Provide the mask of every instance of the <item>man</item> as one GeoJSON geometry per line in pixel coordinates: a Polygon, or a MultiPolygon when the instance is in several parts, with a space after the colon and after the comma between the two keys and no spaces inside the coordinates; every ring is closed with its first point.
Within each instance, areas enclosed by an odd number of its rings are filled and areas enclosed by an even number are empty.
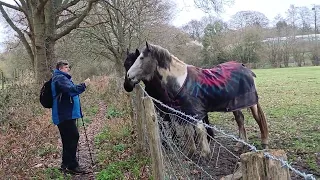
{"type": "Polygon", "coordinates": [[[84,81],[84,83],[80,83],[79,85],[75,85],[71,79],[69,63],[66,61],[60,61],[56,64],[56,68],[53,74],[51,88],[53,97],[52,116],[53,123],[58,126],[62,142],[63,148],[61,170],[69,172],[73,174],[77,174],[86,173],[79,165],[76,158],[76,154],[79,137],[79,133],[76,124],[76,119],[83,117],[81,110],[79,94],[83,93],[91,80],[89,78],[84,81]]]}

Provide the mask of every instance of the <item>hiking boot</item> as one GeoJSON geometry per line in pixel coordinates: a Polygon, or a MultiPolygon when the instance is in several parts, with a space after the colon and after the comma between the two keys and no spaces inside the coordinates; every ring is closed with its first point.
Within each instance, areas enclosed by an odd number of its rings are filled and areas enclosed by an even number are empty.
{"type": "Polygon", "coordinates": [[[87,171],[83,168],[79,166],[75,168],[66,168],[66,172],[69,172],[71,174],[86,174],[91,173],[87,171]]]}
{"type": "Polygon", "coordinates": [[[67,169],[67,166],[63,164],[62,163],[59,169],[59,170],[64,171],[67,169]]]}

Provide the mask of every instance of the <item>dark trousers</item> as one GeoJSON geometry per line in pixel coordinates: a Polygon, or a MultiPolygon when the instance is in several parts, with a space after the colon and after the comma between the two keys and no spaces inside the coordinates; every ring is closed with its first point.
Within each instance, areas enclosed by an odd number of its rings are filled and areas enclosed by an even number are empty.
{"type": "Polygon", "coordinates": [[[79,166],[79,165],[76,158],[76,154],[79,137],[79,133],[76,124],[76,120],[74,119],[72,120],[66,120],[58,124],[58,129],[59,129],[63,147],[62,158],[62,165],[66,167],[71,169],[76,167],[79,166]]]}

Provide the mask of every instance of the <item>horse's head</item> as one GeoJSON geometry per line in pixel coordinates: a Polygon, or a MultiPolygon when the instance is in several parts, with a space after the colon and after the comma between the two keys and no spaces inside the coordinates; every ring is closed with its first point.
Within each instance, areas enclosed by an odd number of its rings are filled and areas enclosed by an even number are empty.
{"type": "Polygon", "coordinates": [[[168,50],[156,45],[148,44],[148,42],[146,42],[146,46],[139,56],[138,56],[136,60],[127,73],[127,78],[134,82],[135,83],[139,82],[140,80],[144,80],[148,81],[151,80],[156,73],[157,69],[161,68],[166,69],[168,69],[170,65],[171,59],[171,55],[168,50]]]}
{"type": "MultiPolygon", "coordinates": [[[[124,62],[124,67],[127,74],[128,71],[134,63],[140,54],[139,50],[137,48],[136,51],[133,53],[129,53],[128,49],[127,52],[127,56],[124,62]]],[[[134,82],[127,78],[127,76],[125,76],[125,80],[123,86],[124,84],[124,88],[127,92],[131,92],[132,91],[134,87],[138,82],[134,82]]]]}

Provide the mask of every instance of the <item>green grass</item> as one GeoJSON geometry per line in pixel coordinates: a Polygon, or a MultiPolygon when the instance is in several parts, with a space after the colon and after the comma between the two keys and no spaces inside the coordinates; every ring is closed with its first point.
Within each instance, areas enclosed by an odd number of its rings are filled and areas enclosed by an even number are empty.
{"type": "Polygon", "coordinates": [[[123,125],[119,128],[114,129],[111,127],[105,127],[95,138],[95,144],[99,151],[97,159],[100,169],[99,173],[96,175],[96,179],[101,180],[124,179],[128,178],[124,174],[130,175],[130,177],[136,179],[140,179],[141,168],[145,167],[145,166],[150,164],[150,159],[147,157],[142,157],[138,154],[134,152],[134,141],[130,133],[130,125],[123,125]]]}
{"type": "Polygon", "coordinates": [[[142,159],[135,155],[134,155],[129,158],[125,160],[121,160],[110,163],[107,167],[98,173],[96,177],[97,179],[98,180],[106,180],[121,179],[125,179],[124,173],[125,174],[126,172],[130,172],[134,178],[135,179],[139,179],[140,172],[140,168],[146,164],[146,163],[150,163],[146,158],[142,159]]]}
{"type": "MultiPolygon", "coordinates": [[[[260,103],[267,117],[269,129],[269,138],[271,148],[284,149],[292,160],[303,154],[302,160],[311,168],[320,173],[320,166],[317,167],[315,153],[320,153],[320,67],[302,67],[300,68],[263,69],[252,70],[258,75],[255,80],[260,100],[260,103]]],[[[260,132],[258,126],[250,114],[244,110],[245,119],[245,123],[250,143],[260,144],[260,132]]],[[[229,123],[233,113],[210,113],[210,121],[215,124],[228,128],[232,128],[237,133],[238,133],[235,121],[229,123]]]]}
{"type": "Polygon", "coordinates": [[[78,123],[82,125],[82,120],[84,124],[87,125],[91,123],[91,118],[87,117],[83,117],[85,118],[81,119],[81,123],[80,120],[78,123]]]}
{"type": "Polygon", "coordinates": [[[109,119],[114,118],[118,118],[123,117],[125,113],[117,109],[113,106],[112,106],[108,108],[107,111],[107,118],[109,119]]]}
{"type": "Polygon", "coordinates": [[[48,155],[52,153],[56,153],[59,152],[57,148],[50,144],[47,145],[43,146],[42,146],[38,148],[37,153],[40,157],[46,157],[44,156],[48,155]]]}
{"type": "Polygon", "coordinates": [[[48,168],[44,170],[44,173],[46,177],[46,179],[64,180],[71,180],[71,175],[69,174],[65,174],[61,172],[58,168],[48,168]]]}
{"type": "Polygon", "coordinates": [[[98,113],[99,109],[99,107],[97,106],[94,106],[90,107],[88,111],[89,115],[90,116],[94,116],[98,113]]]}

